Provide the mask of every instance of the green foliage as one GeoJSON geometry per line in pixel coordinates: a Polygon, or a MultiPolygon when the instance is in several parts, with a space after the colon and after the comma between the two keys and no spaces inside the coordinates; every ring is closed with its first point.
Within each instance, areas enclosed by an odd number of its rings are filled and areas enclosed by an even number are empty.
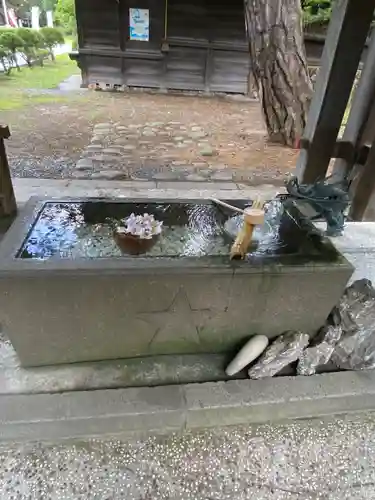
{"type": "Polygon", "coordinates": [[[5,73],[10,74],[14,62],[19,70],[16,58],[16,53],[22,49],[23,44],[22,40],[13,29],[9,28],[0,28],[0,60],[3,67],[5,73]]]}
{"type": "Polygon", "coordinates": [[[6,33],[8,30],[8,28],[2,27],[0,27],[0,62],[4,72],[7,75],[9,75],[11,71],[12,65],[12,53],[10,49],[6,45],[6,33]]]}
{"type": "Polygon", "coordinates": [[[57,0],[55,11],[55,17],[56,21],[60,27],[64,29],[67,34],[75,34],[76,32],[75,2],[75,0],[57,0]]]}
{"type": "Polygon", "coordinates": [[[22,40],[23,42],[23,48],[30,49],[35,49],[43,47],[44,41],[42,36],[40,32],[31,28],[17,28],[15,31],[22,40]]]}
{"type": "Polygon", "coordinates": [[[28,66],[31,67],[34,61],[38,61],[37,51],[44,47],[44,40],[42,36],[39,31],[29,28],[18,28],[14,31],[16,31],[20,38],[22,39],[23,43],[21,54],[25,60],[28,66]]]}
{"type": "Polygon", "coordinates": [[[11,53],[5,47],[1,45],[1,38],[0,40],[0,62],[3,68],[3,70],[6,75],[10,75],[12,67],[12,62],[11,53]]]}
{"type": "Polygon", "coordinates": [[[326,24],[329,22],[332,11],[333,3],[334,5],[335,0],[301,0],[303,11],[303,20],[305,25],[320,24],[326,24]]]}
{"type": "Polygon", "coordinates": [[[56,60],[53,53],[53,48],[60,44],[64,44],[64,37],[62,32],[57,28],[48,27],[44,27],[40,29],[40,33],[42,36],[44,41],[44,45],[48,50],[52,60],[56,60]]]}
{"type": "Polygon", "coordinates": [[[70,101],[76,98],[72,95],[66,96],[58,96],[54,94],[37,93],[37,92],[30,93],[28,89],[49,89],[54,88],[61,82],[73,74],[79,74],[79,70],[75,62],[70,60],[68,54],[57,55],[55,64],[49,60],[44,60],[44,67],[35,66],[34,68],[22,67],[20,72],[13,71],[8,77],[5,73],[0,73],[0,116],[3,111],[22,108],[39,103],[56,103],[63,102],[67,99],[70,101]]]}
{"type": "MultiPolygon", "coordinates": [[[[43,48],[38,48],[35,52],[35,62],[40,66],[44,66],[44,60],[46,60],[47,59],[50,54],[51,56],[50,50],[43,48]]],[[[52,56],[52,60],[55,60],[54,56],[53,58],[52,56]]]]}
{"type": "Polygon", "coordinates": [[[17,51],[22,49],[23,45],[23,41],[15,31],[17,31],[13,29],[9,28],[0,29],[0,45],[6,49],[7,49],[12,53],[16,53],[17,51]]]}
{"type": "Polygon", "coordinates": [[[52,60],[55,60],[53,49],[56,45],[64,43],[64,37],[61,31],[57,28],[43,27],[39,31],[28,28],[0,28],[0,61],[6,73],[9,74],[14,63],[18,69],[16,53],[20,54],[30,68],[36,63],[42,66],[45,59],[50,55],[52,60]]]}
{"type": "Polygon", "coordinates": [[[72,40],[72,50],[76,51],[77,49],[78,51],[78,40],[77,36],[74,36],[72,40]]]}
{"type": "MultiPolygon", "coordinates": [[[[303,9],[303,20],[305,25],[309,25],[318,24],[325,25],[329,22],[331,17],[332,11],[334,5],[337,0],[301,0],[301,4],[303,9]]],[[[373,26],[375,22],[375,14],[374,12],[373,21],[373,26]]]]}
{"type": "Polygon", "coordinates": [[[42,27],[39,32],[42,36],[44,40],[44,43],[47,48],[51,49],[56,46],[64,43],[64,37],[62,32],[58,28],[46,27],[42,27]]]}

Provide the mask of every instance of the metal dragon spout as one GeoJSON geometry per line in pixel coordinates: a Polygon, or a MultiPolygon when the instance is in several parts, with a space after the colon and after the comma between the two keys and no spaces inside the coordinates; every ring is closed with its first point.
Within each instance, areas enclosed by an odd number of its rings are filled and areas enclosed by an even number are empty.
{"type": "Polygon", "coordinates": [[[286,182],[286,187],[288,194],[286,199],[297,200],[302,200],[309,203],[317,214],[310,219],[315,220],[319,218],[325,218],[327,225],[326,235],[331,236],[338,236],[342,234],[344,228],[345,216],[345,212],[349,206],[350,198],[348,192],[349,184],[345,181],[335,183],[329,182],[329,178],[321,181],[318,181],[313,184],[299,184],[297,177],[293,177],[286,182]]]}

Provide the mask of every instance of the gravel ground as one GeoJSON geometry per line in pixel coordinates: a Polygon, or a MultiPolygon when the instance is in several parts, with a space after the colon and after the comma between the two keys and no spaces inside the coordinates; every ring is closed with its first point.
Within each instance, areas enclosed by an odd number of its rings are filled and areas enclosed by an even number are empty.
{"type": "Polygon", "coordinates": [[[220,171],[217,180],[225,180],[226,172],[235,173],[240,180],[244,178],[255,184],[274,181],[278,183],[294,168],[297,155],[296,151],[269,144],[266,139],[258,103],[249,101],[197,96],[152,94],[143,92],[131,92],[120,94],[93,92],[61,91],[60,102],[33,105],[25,110],[16,110],[2,113],[2,121],[11,125],[12,138],[6,143],[13,175],[18,177],[63,178],[150,178],[162,172],[179,171],[185,180],[207,180],[213,172],[220,171]],[[116,135],[103,136],[108,148],[121,138],[117,134],[121,132],[124,142],[120,144],[126,151],[116,164],[101,164],[96,154],[93,168],[75,169],[76,162],[88,153],[88,146],[93,149],[93,132],[96,124],[114,124],[116,135]],[[205,169],[207,175],[200,176],[200,170],[205,169]]]}
{"type": "Polygon", "coordinates": [[[124,499],[129,500],[304,500],[362,500],[375,498],[375,422],[374,413],[321,420],[295,421],[287,424],[265,425],[250,428],[237,427],[147,439],[128,443],[120,440],[80,442],[67,442],[57,445],[7,445],[0,449],[0,498],[4,500],[92,500],[124,499]]]}

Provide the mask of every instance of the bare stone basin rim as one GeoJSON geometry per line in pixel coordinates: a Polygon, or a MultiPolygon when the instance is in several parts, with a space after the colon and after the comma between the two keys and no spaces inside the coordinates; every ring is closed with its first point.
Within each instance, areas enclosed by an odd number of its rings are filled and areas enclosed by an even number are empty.
{"type": "MultiPolygon", "coordinates": [[[[18,253],[41,209],[49,200],[33,199],[26,206],[6,235],[0,246],[0,320],[16,351],[23,366],[37,366],[144,356],[232,352],[254,333],[275,337],[285,330],[300,330],[313,335],[324,323],[333,306],[337,303],[353,271],[352,267],[327,239],[310,240],[314,251],[320,258],[308,259],[301,255],[289,256],[252,263],[247,262],[232,264],[226,256],[189,258],[138,258],[50,259],[45,260],[16,258],[18,253]],[[324,251],[334,252],[334,260],[326,259],[324,251]]],[[[111,203],[146,203],[144,199],[124,199],[106,200],[111,203]]],[[[69,199],[51,201],[87,202],[92,199],[69,199]]],[[[188,200],[183,202],[209,204],[209,200],[188,200]]],[[[181,201],[167,199],[164,203],[173,204],[181,201]]]]}

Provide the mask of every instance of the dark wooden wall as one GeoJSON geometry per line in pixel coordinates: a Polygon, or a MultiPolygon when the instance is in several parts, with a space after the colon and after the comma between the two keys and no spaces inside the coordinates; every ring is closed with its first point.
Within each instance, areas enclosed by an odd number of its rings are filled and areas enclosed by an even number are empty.
{"type": "Polygon", "coordinates": [[[79,42],[79,63],[83,73],[84,84],[106,83],[110,85],[138,86],[156,88],[242,93],[247,92],[250,63],[247,47],[243,11],[243,0],[168,0],[167,48],[163,44],[164,32],[165,0],[76,0],[79,42]],[[129,41],[129,20],[128,15],[130,7],[147,8],[150,12],[150,42],[129,41]]]}
{"type": "MultiPolygon", "coordinates": [[[[78,27],[79,51],[75,56],[82,71],[84,85],[96,84],[112,86],[122,86],[232,93],[247,93],[251,66],[246,39],[243,5],[244,0],[76,0],[76,11],[78,27]],[[150,38],[148,42],[129,40],[129,11],[130,7],[147,8],[150,13],[150,38]],[[167,45],[163,44],[165,26],[164,22],[166,1],[168,2],[167,45]]],[[[307,33],[305,37],[306,50],[309,62],[314,65],[319,64],[324,42],[324,36],[307,33]]]]}

